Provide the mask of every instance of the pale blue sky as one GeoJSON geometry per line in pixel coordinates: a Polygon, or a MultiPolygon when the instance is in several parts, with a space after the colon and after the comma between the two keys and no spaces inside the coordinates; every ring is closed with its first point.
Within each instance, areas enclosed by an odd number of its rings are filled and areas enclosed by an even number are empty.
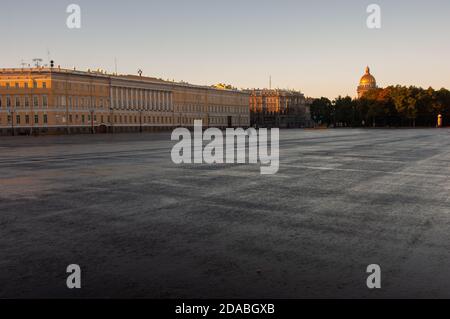
{"type": "Polygon", "coordinates": [[[399,0],[382,1],[344,0],[340,1],[240,0],[193,0],[189,1],[173,0],[156,1],[152,0],[71,0],[9,1],[1,0],[0,10],[1,50],[0,67],[18,67],[22,59],[30,63],[33,57],[47,58],[47,47],[55,61],[63,67],[98,68],[114,71],[114,57],[117,57],[119,73],[135,73],[141,67],[146,75],[191,82],[197,84],[229,83],[238,87],[267,87],[271,74],[273,87],[298,89],[313,97],[324,96],[355,95],[356,86],[368,63],[380,86],[395,84],[442,87],[450,87],[450,0],[413,1],[399,0]],[[378,3],[382,9],[382,30],[371,30],[366,27],[366,6],[372,3],[378,3]],[[79,4],[82,9],[82,29],[72,31],[66,27],[66,7],[71,3],[79,4]]]}

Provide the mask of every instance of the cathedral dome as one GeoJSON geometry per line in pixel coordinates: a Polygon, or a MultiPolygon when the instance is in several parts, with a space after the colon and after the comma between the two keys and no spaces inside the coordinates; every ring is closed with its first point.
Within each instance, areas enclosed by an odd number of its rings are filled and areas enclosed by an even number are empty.
{"type": "Polygon", "coordinates": [[[370,68],[368,67],[366,68],[366,72],[363,76],[360,81],[360,85],[372,85],[376,86],[376,80],[370,73],[370,68]]]}
{"type": "Polygon", "coordinates": [[[369,91],[377,88],[376,79],[371,75],[369,67],[366,67],[366,71],[364,75],[362,77],[359,84],[358,89],[357,87],[358,98],[361,98],[365,93],[369,91]]]}

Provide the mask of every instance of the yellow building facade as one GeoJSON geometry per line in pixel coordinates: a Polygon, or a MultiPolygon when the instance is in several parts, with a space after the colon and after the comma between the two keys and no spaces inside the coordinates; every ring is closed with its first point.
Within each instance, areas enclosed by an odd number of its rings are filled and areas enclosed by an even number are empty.
{"type": "Polygon", "coordinates": [[[194,120],[201,119],[205,127],[246,127],[250,126],[249,103],[249,94],[238,90],[219,89],[182,83],[165,81],[149,77],[110,74],[100,71],[80,71],[55,68],[32,68],[30,69],[0,69],[0,134],[85,133],[130,132],[165,130],[180,126],[185,127],[193,126],[194,120]]]}

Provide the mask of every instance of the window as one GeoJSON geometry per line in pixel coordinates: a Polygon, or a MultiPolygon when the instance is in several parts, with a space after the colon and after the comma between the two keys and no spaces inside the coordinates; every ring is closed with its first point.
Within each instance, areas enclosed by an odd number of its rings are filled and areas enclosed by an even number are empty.
{"type": "Polygon", "coordinates": [[[47,86],[46,82],[42,82],[42,88],[47,88],[47,86]]]}
{"type": "Polygon", "coordinates": [[[9,96],[7,96],[7,101],[6,105],[9,109],[10,108],[12,104],[11,101],[11,97],[9,96]]]}
{"type": "Polygon", "coordinates": [[[39,101],[38,96],[33,96],[33,105],[36,109],[39,105],[39,101]]]}
{"type": "Polygon", "coordinates": [[[0,95],[0,109],[2,106],[2,97],[0,95]]]}
{"type": "Polygon", "coordinates": [[[15,88],[20,88],[20,86],[18,82],[15,83],[15,88]]]}
{"type": "Polygon", "coordinates": [[[9,89],[10,88],[10,84],[8,81],[6,84],[6,89],[9,89]]]}
{"type": "Polygon", "coordinates": [[[43,123],[46,124],[47,124],[48,120],[47,114],[44,114],[43,117],[43,123]]]}
{"type": "Polygon", "coordinates": [[[46,95],[45,94],[42,98],[43,107],[47,107],[48,105],[48,100],[46,95]]]}
{"type": "Polygon", "coordinates": [[[15,106],[18,108],[20,108],[21,104],[20,101],[20,97],[16,96],[15,99],[15,106]]]}
{"type": "Polygon", "coordinates": [[[29,96],[25,96],[25,104],[24,102],[25,107],[29,107],[30,105],[29,96]]]}
{"type": "Polygon", "coordinates": [[[19,124],[20,124],[20,115],[16,115],[16,123],[19,124]]]}
{"type": "Polygon", "coordinates": [[[34,123],[37,124],[39,123],[39,119],[38,115],[35,115],[34,118],[34,123]]]}
{"type": "Polygon", "coordinates": [[[28,124],[29,124],[30,120],[29,115],[26,115],[25,118],[25,123],[28,124]]]}
{"type": "Polygon", "coordinates": [[[82,122],[84,125],[85,121],[85,115],[83,114],[81,118],[82,118],[82,122]]]}
{"type": "Polygon", "coordinates": [[[73,121],[72,114],[69,114],[69,122],[72,123],[73,121]]]}
{"type": "Polygon", "coordinates": [[[28,89],[29,85],[28,87],[28,82],[25,82],[24,84],[24,88],[28,89]]]}
{"type": "Polygon", "coordinates": [[[33,81],[33,88],[36,88],[34,89],[38,88],[37,82],[35,81],[33,81]]]}

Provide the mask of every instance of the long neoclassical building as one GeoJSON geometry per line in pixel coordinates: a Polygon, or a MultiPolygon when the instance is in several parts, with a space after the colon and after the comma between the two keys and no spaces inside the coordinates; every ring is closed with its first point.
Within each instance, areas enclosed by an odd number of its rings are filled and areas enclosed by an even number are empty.
{"type": "Polygon", "coordinates": [[[177,82],[171,82],[149,77],[125,75],[108,74],[102,71],[81,71],[56,68],[26,68],[24,69],[0,69],[0,134],[74,133],[148,131],[168,129],[179,126],[192,127],[195,119],[201,119],[205,127],[246,127],[250,126],[249,103],[249,94],[238,90],[200,86],[177,82]]]}

